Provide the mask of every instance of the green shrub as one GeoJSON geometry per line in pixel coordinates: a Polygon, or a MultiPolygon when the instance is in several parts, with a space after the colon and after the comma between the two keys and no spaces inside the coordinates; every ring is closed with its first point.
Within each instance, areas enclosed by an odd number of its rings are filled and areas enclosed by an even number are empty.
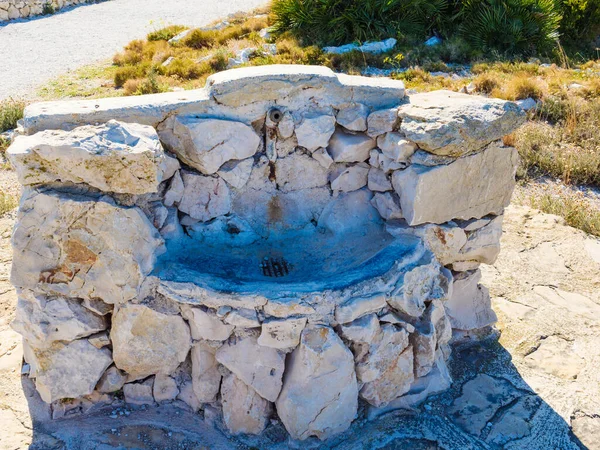
{"type": "Polygon", "coordinates": [[[47,1],[49,2],[44,3],[42,7],[42,15],[52,15],[56,13],[56,9],[51,1],[47,1]]]}
{"type": "Polygon", "coordinates": [[[147,41],[157,41],[162,40],[167,41],[171,39],[179,34],[187,28],[187,27],[180,25],[172,25],[167,27],[153,31],[147,35],[147,41]]]}
{"type": "Polygon", "coordinates": [[[447,4],[447,0],[282,0],[275,0],[272,5],[273,30],[275,34],[290,31],[309,43],[338,45],[356,41],[363,42],[371,40],[379,40],[404,34],[420,35],[425,36],[428,31],[440,21],[447,4]]]}
{"type": "Polygon", "coordinates": [[[23,116],[25,105],[23,101],[8,99],[9,100],[0,101],[0,132],[2,132],[16,128],[18,119],[19,121],[23,116]]]}
{"type": "Polygon", "coordinates": [[[0,191],[0,216],[10,211],[16,207],[17,205],[17,201],[15,197],[2,191],[0,191]]]}
{"type": "Polygon", "coordinates": [[[216,34],[214,31],[210,31],[199,29],[194,29],[184,40],[183,42],[185,46],[195,49],[200,49],[209,48],[216,44],[216,34]]]}
{"type": "Polygon", "coordinates": [[[589,43],[600,34],[600,0],[557,0],[560,5],[562,16],[560,27],[562,38],[567,45],[579,47],[589,43]]]}

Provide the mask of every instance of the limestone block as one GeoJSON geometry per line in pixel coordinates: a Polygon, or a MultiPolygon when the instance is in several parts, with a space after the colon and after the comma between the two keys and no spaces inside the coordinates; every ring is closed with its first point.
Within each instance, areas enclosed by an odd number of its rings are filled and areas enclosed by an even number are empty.
{"type": "Polygon", "coordinates": [[[418,377],[426,376],[432,369],[435,362],[437,339],[436,331],[435,327],[431,321],[427,321],[416,326],[416,331],[411,336],[410,342],[413,347],[414,357],[414,368],[415,376],[418,377]]]}
{"type": "Polygon", "coordinates": [[[243,308],[244,309],[234,310],[226,315],[224,321],[228,324],[236,327],[237,328],[256,328],[261,326],[260,322],[257,315],[256,310],[243,308]]]}
{"type": "Polygon", "coordinates": [[[363,134],[351,134],[339,128],[333,135],[329,143],[328,151],[335,163],[346,162],[362,162],[368,160],[370,156],[370,151],[376,147],[376,141],[373,139],[363,134]]]}
{"type": "Polygon", "coordinates": [[[312,153],[312,157],[319,162],[320,165],[326,169],[327,169],[333,164],[333,160],[329,154],[326,148],[321,148],[312,153]]]}
{"type": "Polygon", "coordinates": [[[469,233],[465,244],[460,251],[460,260],[475,261],[479,263],[492,264],[495,262],[500,252],[500,239],[502,235],[502,228],[503,216],[498,216],[486,225],[469,233]]]}
{"type": "Polygon", "coordinates": [[[184,191],[184,186],[183,181],[181,177],[180,171],[177,171],[172,178],[170,183],[169,188],[166,192],[163,201],[165,206],[170,207],[181,202],[184,191]]]}
{"type": "Polygon", "coordinates": [[[284,192],[321,187],[327,185],[328,181],[328,171],[317,160],[306,154],[298,153],[294,153],[286,157],[278,159],[275,165],[275,175],[278,188],[284,192]]]}
{"type": "Polygon", "coordinates": [[[111,344],[109,335],[108,331],[101,331],[103,332],[96,333],[88,337],[88,341],[97,348],[102,348],[107,346],[111,344]]]}
{"type": "Polygon", "coordinates": [[[368,187],[371,191],[376,192],[383,192],[390,191],[393,189],[390,181],[383,170],[371,168],[368,173],[368,187]]]}
{"type": "Polygon", "coordinates": [[[184,361],[190,349],[191,343],[190,331],[188,326],[180,316],[163,314],[143,305],[128,304],[118,309],[112,318],[111,339],[113,346],[113,357],[117,367],[127,372],[132,380],[139,379],[155,374],[162,374],[166,375],[172,373],[180,363],[184,361]]]}
{"type": "Polygon", "coordinates": [[[303,147],[312,152],[320,148],[327,146],[335,130],[335,117],[330,115],[319,115],[321,116],[309,117],[304,117],[300,123],[296,125],[295,132],[298,143],[298,146],[303,147]]]}
{"type": "Polygon", "coordinates": [[[215,357],[216,349],[205,342],[201,342],[195,343],[191,350],[192,370],[192,376],[193,390],[199,402],[204,403],[210,403],[216,401],[220,386],[222,376],[219,370],[218,362],[215,357]]]}
{"type": "Polygon", "coordinates": [[[107,319],[92,312],[85,308],[79,300],[60,297],[47,297],[43,295],[36,295],[30,291],[20,291],[16,311],[16,319],[11,323],[12,328],[23,336],[33,346],[39,349],[49,347],[56,341],[64,341],[69,342],[106,329],[107,325],[107,319]]]}
{"type": "Polygon", "coordinates": [[[12,19],[16,19],[20,17],[20,13],[18,9],[13,5],[10,5],[8,9],[8,18],[12,20],[12,19]]]}
{"type": "Polygon", "coordinates": [[[185,305],[181,305],[181,311],[183,316],[189,323],[192,338],[195,340],[205,339],[215,341],[224,341],[230,336],[234,329],[234,326],[223,323],[215,314],[209,310],[204,310],[199,308],[195,308],[185,305]]]}
{"type": "Polygon", "coordinates": [[[230,161],[224,164],[217,173],[222,178],[231,186],[237,189],[242,189],[249,180],[254,162],[253,158],[249,158],[241,161],[230,161]]]}
{"type": "Polygon", "coordinates": [[[496,322],[497,318],[495,313],[491,307],[491,302],[488,289],[478,284],[481,279],[481,273],[479,269],[473,272],[461,272],[454,280],[452,296],[444,304],[453,329],[466,330],[474,330],[488,326],[496,322]]]}
{"type": "Polygon", "coordinates": [[[187,380],[179,385],[180,392],[176,399],[180,400],[189,406],[193,412],[199,411],[202,406],[202,404],[198,399],[193,389],[192,382],[187,380]]]}
{"type": "Polygon", "coordinates": [[[312,435],[324,440],[347,429],[356,416],[358,405],[358,387],[354,367],[353,355],[344,345],[342,341],[330,327],[310,325],[303,330],[300,344],[289,357],[284,386],[276,403],[278,415],[293,439],[305,440],[312,435]]]}
{"type": "Polygon", "coordinates": [[[345,324],[353,321],[365,315],[377,312],[386,306],[386,296],[382,294],[376,294],[369,297],[359,297],[350,299],[335,308],[335,317],[336,321],[341,324],[345,324]]]}
{"type": "Polygon", "coordinates": [[[346,129],[351,131],[362,132],[367,131],[367,118],[369,114],[369,108],[362,104],[349,104],[340,109],[336,116],[337,123],[346,129]]]}
{"type": "Polygon", "coordinates": [[[156,402],[170,401],[175,399],[179,393],[179,389],[175,380],[171,377],[167,375],[160,374],[154,377],[153,392],[153,397],[156,402]]]}
{"type": "Polygon", "coordinates": [[[334,191],[349,192],[355,191],[360,189],[367,185],[369,170],[369,166],[362,162],[361,164],[349,166],[336,177],[331,183],[331,187],[334,191]]]}
{"type": "Polygon", "coordinates": [[[107,369],[101,377],[96,386],[96,390],[102,393],[110,393],[115,392],[121,389],[127,380],[127,375],[125,374],[113,365],[107,369]]]}
{"type": "Polygon", "coordinates": [[[189,215],[193,218],[202,221],[207,221],[222,215],[228,214],[231,210],[231,199],[230,190],[227,185],[222,179],[218,178],[204,176],[189,172],[183,172],[184,192],[179,206],[179,210],[189,215]]]}
{"type": "Polygon", "coordinates": [[[261,334],[257,341],[259,345],[280,349],[287,349],[295,347],[299,344],[301,333],[305,326],[307,321],[306,317],[299,318],[279,319],[273,319],[265,320],[262,324],[261,334]]]}
{"type": "Polygon", "coordinates": [[[347,340],[356,343],[364,343],[371,344],[380,333],[380,325],[376,314],[369,314],[353,321],[342,325],[340,327],[341,336],[347,340]]]}
{"type": "Polygon", "coordinates": [[[402,211],[400,207],[399,200],[396,194],[388,192],[381,193],[376,192],[371,200],[371,204],[376,208],[382,218],[386,220],[402,219],[403,217],[402,211]]]}
{"type": "Polygon", "coordinates": [[[373,194],[365,188],[359,190],[341,194],[336,198],[332,199],[327,205],[319,218],[318,227],[323,228],[335,234],[341,234],[367,228],[371,225],[380,221],[380,217],[376,209],[370,204],[373,194]]]}
{"type": "Polygon", "coordinates": [[[400,131],[405,134],[407,139],[414,142],[422,149],[438,155],[448,155],[456,157],[475,151],[513,131],[525,122],[526,114],[514,103],[501,100],[440,90],[411,96],[410,102],[399,107],[398,113],[402,120],[400,131]]]}
{"type": "Polygon", "coordinates": [[[416,144],[405,139],[405,138],[402,134],[395,132],[389,132],[385,134],[377,137],[377,146],[383,153],[387,157],[396,162],[402,162],[408,164],[411,157],[415,152],[417,148],[416,144]]]}
{"type": "Polygon", "coordinates": [[[262,397],[270,401],[275,401],[281,390],[285,359],[282,353],[273,348],[259,345],[256,336],[251,335],[244,337],[234,337],[224,344],[216,353],[216,360],[223,365],[255,390],[262,397]]]}
{"type": "Polygon", "coordinates": [[[398,115],[398,108],[392,108],[390,109],[385,109],[373,112],[368,117],[368,129],[367,133],[370,137],[374,138],[385,133],[395,131],[400,121],[398,115]]]}
{"type": "Polygon", "coordinates": [[[34,368],[36,388],[42,399],[47,403],[66,398],[76,398],[91,394],[103,374],[112,362],[111,353],[107,348],[98,349],[84,339],[68,343],[56,342],[47,349],[40,349],[30,348],[25,353],[27,362],[34,368]]]}
{"type": "Polygon", "coordinates": [[[18,173],[20,184],[31,185],[58,182],[84,183],[106,192],[133,194],[141,194],[157,192],[158,186],[161,182],[171,177],[179,165],[177,160],[166,155],[152,126],[122,123],[112,120],[103,125],[78,127],[72,131],[50,130],[40,132],[30,136],[18,135],[6,153],[18,173]]]}
{"type": "Polygon", "coordinates": [[[291,138],[294,134],[295,128],[295,124],[293,116],[288,110],[283,115],[282,119],[280,121],[277,125],[278,136],[283,139],[287,139],[291,138]]]}
{"type": "Polygon", "coordinates": [[[242,160],[253,156],[258,150],[260,143],[260,138],[251,127],[243,123],[234,121],[209,118],[198,118],[194,116],[176,116],[164,127],[159,130],[161,139],[165,144],[181,161],[205,174],[214,174],[229,160],[242,160]]]}
{"type": "Polygon", "coordinates": [[[272,413],[272,404],[258,395],[256,391],[245,383],[233,373],[223,379],[223,384],[221,388],[221,398],[223,410],[223,419],[229,431],[233,434],[260,434],[265,428],[272,413]]]}
{"type": "Polygon", "coordinates": [[[473,155],[458,159],[452,164],[434,167],[412,166],[402,171],[398,171],[393,174],[392,183],[400,197],[402,210],[407,222],[412,226],[428,222],[440,224],[453,219],[464,219],[479,218],[489,214],[500,214],[509,203],[515,184],[515,175],[518,162],[518,155],[515,149],[494,142],[483,151],[473,155]]]}
{"type": "Polygon", "coordinates": [[[142,383],[128,383],[123,386],[123,392],[126,403],[137,405],[148,405],[154,403],[153,388],[154,379],[152,378],[142,383]]]}
{"type": "Polygon", "coordinates": [[[42,290],[47,293],[82,299],[100,299],[109,304],[123,303],[136,297],[144,277],[152,270],[157,255],[164,250],[163,241],[156,230],[139,208],[119,208],[108,196],[97,199],[75,195],[48,192],[26,191],[21,201],[17,224],[13,234],[13,246],[14,252],[11,283],[20,288],[42,290]]]}

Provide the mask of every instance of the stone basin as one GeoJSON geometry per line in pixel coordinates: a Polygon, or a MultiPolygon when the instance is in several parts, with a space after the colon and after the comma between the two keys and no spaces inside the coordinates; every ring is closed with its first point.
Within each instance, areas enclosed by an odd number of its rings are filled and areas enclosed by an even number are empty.
{"type": "Polygon", "coordinates": [[[526,114],[514,103],[445,91],[406,96],[401,81],[338,75],[323,67],[266,66],[225,71],[209,78],[205,89],[138,97],[33,104],[26,109],[21,131],[7,152],[24,188],[13,238],[14,257],[11,280],[20,296],[13,328],[23,335],[25,358],[42,400],[52,405],[54,418],[87,410],[93,405],[114,404],[146,405],[167,402],[204,413],[230,434],[261,434],[277,416],[293,440],[326,439],[347,429],[359,415],[374,417],[392,409],[409,408],[448,388],[452,380],[447,369],[451,339],[477,339],[496,322],[487,290],[480,284],[479,264],[492,263],[498,255],[503,213],[515,185],[517,152],[501,140],[523,122],[526,114]]]}

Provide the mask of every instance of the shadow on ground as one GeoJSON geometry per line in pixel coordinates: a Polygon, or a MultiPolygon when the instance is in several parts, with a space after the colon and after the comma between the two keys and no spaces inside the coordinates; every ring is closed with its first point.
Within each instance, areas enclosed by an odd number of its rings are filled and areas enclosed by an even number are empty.
{"type": "Polygon", "coordinates": [[[193,413],[178,403],[156,407],[136,408],[113,405],[87,415],[78,415],[58,420],[36,422],[35,417],[40,411],[40,401],[29,380],[23,376],[23,387],[28,395],[32,417],[34,419],[32,449],[104,450],[109,449],[220,449],[234,448],[249,449],[322,448],[341,449],[405,449],[415,450],[454,449],[458,450],[477,449],[587,449],[573,434],[568,424],[528,386],[512,363],[510,354],[493,336],[480,343],[462,347],[455,346],[450,367],[454,382],[448,391],[433,397],[414,410],[397,410],[372,421],[365,420],[366,411],[362,410],[359,418],[348,431],[326,443],[317,441],[289,442],[281,422],[273,421],[262,437],[228,437],[221,431],[219,420],[193,413]]]}

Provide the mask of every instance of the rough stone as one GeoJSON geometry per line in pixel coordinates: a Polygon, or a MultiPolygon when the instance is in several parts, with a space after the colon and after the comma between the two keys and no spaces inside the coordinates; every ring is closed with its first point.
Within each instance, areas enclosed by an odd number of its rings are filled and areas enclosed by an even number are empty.
{"type": "Polygon", "coordinates": [[[172,178],[170,183],[169,188],[166,192],[164,197],[163,202],[165,206],[170,207],[177,204],[181,201],[183,195],[184,189],[183,181],[180,174],[180,171],[177,171],[172,178]]]}
{"type": "Polygon", "coordinates": [[[276,349],[259,345],[255,336],[251,335],[246,337],[234,337],[224,344],[216,353],[216,360],[223,365],[255,390],[262,397],[270,401],[275,401],[281,390],[285,359],[276,349]]]}
{"type": "Polygon", "coordinates": [[[195,340],[205,339],[215,341],[223,341],[229,338],[235,327],[224,323],[217,317],[215,313],[198,308],[194,308],[186,305],[181,305],[181,311],[183,316],[189,323],[192,338],[195,340]]]}
{"type": "Polygon", "coordinates": [[[92,393],[102,375],[112,362],[111,353],[108,349],[98,349],[83,339],[67,343],[55,342],[50,348],[39,350],[31,347],[25,354],[27,362],[34,368],[36,388],[43,400],[47,403],[66,398],[77,398],[92,393]]]}
{"type": "Polygon", "coordinates": [[[192,380],[194,393],[199,402],[204,403],[210,403],[216,401],[220,386],[222,376],[219,370],[218,362],[215,357],[216,349],[204,342],[199,342],[193,345],[191,352],[192,370],[192,380]]]}
{"type": "Polygon", "coordinates": [[[500,240],[502,233],[502,229],[503,215],[495,218],[488,224],[476,230],[469,232],[465,245],[461,248],[458,260],[475,261],[479,263],[492,264],[495,262],[500,252],[500,240]]]}
{"type": "Polygon", "coordinates": [[[328,230],[335,234],[343,234],[347,232],[353,232],[362,229],[380,221],[380,217],[377,211],[370,203],[373,194],[366,189],[362,189],[355,191],[346,193],[342,193],[336,198],[332,199],[323,211],[319,218],[318,227],[328,230]]]}
{"type": "Polygon", "coordinates": [[[408,164],[412,155],[414,154],[417,148],[416,144],[406,140],[402,134],[395,132],[391,132],[378,136],[377,141],[377,145],[385,156],[395,162],[408,164]]]}
{"type": "Polygon", "coordinates": [[[144,378],[150,375],[172,373],[180,363],[184,361],[189,351],[191,344],[190,330],[184,320],[179,316],[163,314],[143,305],[128,304],[120,308],[113,316],[111,332],[111,339],[113,346],[113,357],[117,367],[127,372],[132,380],[144,378]]]}
{"type": "Polygon", "coordinates": [[[435,363],[436,350],[437,344],[437,337],[436,330],[432,322],[428,321],[420,324],[416,327],[416,331],[411,336],[411,340],[410,341],[413,347],[414,355],[414,370],[416,378],[425,376],[431,371],[435,363]]]}
{"type": "Polygon", "coordinates": [[[212,119],[200,119],[193,116],[176,116],[167,120],[165,127],[160,129],[160,136],[165,145],[185,163],[205,174],[214,174],[229,160],[242,160],[253,156],[258,150],[260,143],[260,138],[251,127],[243,123],[230,120],[212,119]]]}
{"type": "Polygon", "coordinates": [[[337,176],[331,183],[331,187],[334,191],[349,192],[355,191],[360,189],[367,185],[368,179],[369,169],[368,165],[361,163],[361,165],[353,165],[348,167],[337,176]]]}
{"type": "Polygon", "coordinates": [[[386,109],[373,112],[368,117],[368,128],[367,133],[370,137],[374,138],[385,133],[395,131],[400,121],[398,115],[398,108],[392,108],[390,109],[386,109]]]}
{"type": "Polygon", "coordinates": [[[179,210],[190,215],[193,218],[202,221],[207,221],[222,215],[228,214],[231,210],[231,199],[230,190],[225,182],[219,178],[208,177],[188,172],[183,172],[184,192],[179,206],[179,210]]]}
{"type": "Polygon", "coordinates": [[[517,129],[526,119],[525,113],[514,103],[495,99],[463,94],[441,90],[410,96],[410,102],[399,107],[398,113],[402,120],[400,130],[409,140],[414,142],[422,149],[435,154],[444,156],[448,155],[456,157],[479,150],[487,144],[499,139],[517,129]]]}
{"type": "Polygon", "coordinates": [[[405,170],[394,172],[392,183],[400,198],[403,213],[410,226],[427,223],[443,223],[453,219],[464,219],[479,218],[489,214],[500,214],[509,203],[515,184],[514,178],[518,161],[518,155],[516,149],[493,143],[482,152],[459,159],[448,165],[433,167],[411,166],[405,170]]]}
{"type": "Polygon", "coordinates": [[[371,204],[376,208],[382,218],[386,220],[402,219],[403,217],[402,211],[400,207],[399,200],[395,193],[386,192],[384,193],[375,193],[371,200],[371,204]]]}
{"type": "Polygon", "coordinates": [[[344,303],[336,307],[335,316],[336,321],[341,324],[345,324],[353,321],[365,315],[380,311],[382,309],[387,305],[386,300],[386,296],[382,294],[376,294],[369,297],[360,297],[349,299],[344,303]]]}
{"type": "Polygon", "coordinates": [[[473,330],[485,327],[496,322],[497,318],[495,313],[491,307],[491,302],[488,289],[478,284],[481,279],[481,273],[479,269],[473,272],[461,272],[454,280],[451,297],[444,304],[451,323],[453,328],[461,330],[473,330]]]}
{"type": "Polygon", "coordinates": [[[223,409],[223,419],[229,431],[234,434],[260,434],[269,422],[270,415],[272,414],[272,404],[258,395],[256,391],[245,383],[234,374],[230,374],[224,378],[221,390],[221,398],[223,409]]]}
{"type": "Polygon", "coordinates": [[[373,342],[376,337],[380,334],[380,325],[376,314],[370,314],[340,326],[340,332],[342,337],[347,340],[357,343],[365,343],[369,344],[373,342]]]}
{"type": "Polygon", "coordinates": [[[326,148],[321,148],[312,153],[312,157],[319,162],[319,163],[323,168],[327,169],[333,164],[333,160],[329,154],[326,148]]]}
{"type": "Polygon", "coordinates": [[[154,379],[150,378],[142,383],[128,383],[123,386],[123,392],[125,400],[127,403],[135,405],[149,405],[154,404],[153,389],[154,379]]]}
{"type": "Polygon", "coordinates": [[[323,147],[327,147],[328,144],[335,130],[335,117],[330,115],[322,115],[314,117],[304,117],[300,123],[296,127],[295,131],[298,145],[305,148],[311,152],[323,147]]]}
{"type": "Polygon", "coordinates": [[[276,403],[278,415],[293,439],[305,440],[312,435],[324,440],[347,429],[356,416],[358,405],[358,388],[354,368],[354,360],[351,352],[346,348],[341,340],[331,328],[317,325],[309,325],[303,330],[300,345],[290,355],[283,388],[276,403]]]}
{"type": "Polygon", "coordinates": [[[281,121],[277,124],[278,136],[284,139],[289,139],[294,135],[295,127],[293,116],[288,110],[283,115],[281,121]]]}
{"type": "Polygon", "coordinates": [[[280,349],[289,349],[297,346],[300,340],[301,333],[307,322],[307,317],[301,317],[299,318],[291,318],[282,320],[278,319],[273,319],[265,320],[262,324],[262,331],[257,341],[259,345],[280,349]]]}
{"type": "Polygon", "coordinates": [[[254,162],[253,158],[249,158],[241,161],[230,161],[224,164],[217,173],[222,178],[231,186],[237,189],[242,189],[249,180],[254,162]]]}
{"type": "Polygon", "coordinates": [[[369,108],[362,104],[351,104],[341,109],[340,109],[336,117],[337,123],[346,129],[351,131],[362,132],[367,131],[367,119],[369,112],[369,108]]]}
{"type": "Polygon", "coordinates": [[[370,156],[370,151],[376,147],[376,141],[363,134],[351,134],[339,128],[333,135],[329,143],[328,151],[335,163],[346,162],[362,162],[368,160],[370,156]]]}
{"type": "Polygon", "coordinates": [[[110,393],[115,392],[121,389],[127,380],[127,375],[126,375],[116,367],[113,365],[107,369],[101,377],[96,386],[96,390],[102,393],[110,393]]]}
{"type": "Polygon", "coordinates": [[[234,310],[227,314],[224,320],[226,323],[236,327],[237,328],[256,328],[262,326],[258,318],[256,311],[252,309],[240,309],[238,310],[234,310]]]}
{"type": "Polygon", "coordinates": [[[158,375],[154,378],[153,391],[153,397],[156,402],[171,401],[177,397],[179,393],[179,389],[175,380],[171,377],[167,375],[158,375]]]}
{"type": "Polygon", "coordinates": [[[275,174],[278,188],[285,192],[325,186],[328,182],[328,172],[317,160],[308,155],[300,153],[295,153],[284,158],[278,159],[275,170],[275,174]]]}
{"type": "Polygon", "coordinates": [[[72,131],[50,130],[40,132],[30,136],[17,136],[7,152],[8,157],[17,171],[21,184],[26,185],[45,184],[57,181],[61,182],[84,183],[106,192],[133,194],[142,194],[156,192],[160,183],[172,176],[179,166],[178,161],[166,155],[153,128],[145,125],[121,123],[113,120],[103,125],[79,127],[72,131]]]}
{"type": "Polygon", "coordinates": [[[393,189],[390,181],[383,170],[371,168],[368,173],[368,187],[371,191],[376,192],[383,192],[390,191],[393,189]]]}
{"type": "Polygon", "coordinates": [[[101,331],[103,332],[96,333],[88,337],[88,341],[97,348],[102,348],[107,346],[111,344],[111,343],[108,331],[101,331]]]}

